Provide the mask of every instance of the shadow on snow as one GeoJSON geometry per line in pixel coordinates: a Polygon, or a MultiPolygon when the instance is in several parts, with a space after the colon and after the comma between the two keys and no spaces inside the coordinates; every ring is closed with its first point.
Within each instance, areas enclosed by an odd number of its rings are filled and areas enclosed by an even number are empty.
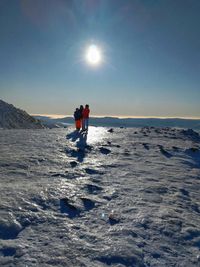
{"type": "Polygon", "coordinates": [[[86,152],[86,148],[88,152],[88,150],[91,150],[91,147],[87,145],[87,136],[88,132],[86,131],[80,131],[75,130],[75,131],[67,135],[66,138],[72,141],[72,142],[76,142],[76,144],[77,150],[72,149],[70,150],[66,149],[66,153],[69,154],[70,154],[71,157],[77,158],[78,163],[79,162],[83,162],[86,152]]]}

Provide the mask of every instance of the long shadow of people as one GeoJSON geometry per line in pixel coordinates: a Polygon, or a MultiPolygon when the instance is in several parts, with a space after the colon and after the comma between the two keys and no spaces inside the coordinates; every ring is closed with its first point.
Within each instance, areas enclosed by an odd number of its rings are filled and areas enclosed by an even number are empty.
{"type": "Polygon", "coordinates": [[[77,132],[79,131],[74,131],[66,136],[67,139],[71,139],[72,142],[75,142],[77,139],[76,145],[77,149],[66,149],[66,153],[75,158],[77,158],[78,163],[79,162],[83,162],[86,153],[85,152],[86,148],[90,147],[87,144],[87,131],[83,131],[77,132]]]}
{"type": "Polygon", "coordinates": [[[77,159],[79,162],[83,162],[85,155],[85,150],[87,146],[87,132],[80,132],[79,136],[79,140],[76,144],[77,148],[77,159]]]}
{"type": "Polygon", "coordinates": [[[77,147],[81,149],[85,149],[87,145],[87,133],[88,135],[87,131],[83,131],[85,132],[80,132],[79,137],[79,141],[77,143],[77,147]]]}
{"type": "Polygon", "coordinates": [[[81,133],[78,131],[77,130],[73,131],[73,132],[66,135],[67,140],[68,139],[71,139],[72,142],[74,142],[80,137],[81,133]]]}

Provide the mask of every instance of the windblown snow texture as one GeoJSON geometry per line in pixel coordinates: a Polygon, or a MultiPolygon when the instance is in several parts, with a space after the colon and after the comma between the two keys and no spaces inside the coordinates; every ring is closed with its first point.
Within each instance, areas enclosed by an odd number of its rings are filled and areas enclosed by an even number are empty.
{"type": "Polygon", "coordinates": [[[41,129],[39,128],[44,128],[39,120],[36,119],[31,116],[24,111],[16,108],[12,105],[0,100],[0,128],[4,128],[8,129],[17,128],[17,129],[21,128],[25,129],[32,128],[32,129],[36,128],[41,129]]]}
{"type": "Polygon", "coordinates": [[[199,266],[200,260],[200,136],[192,130],[182,130],[167,128],[132,128],[127,129],[94,127],[90,127],[88,135],[74,132],[73,128],[63,129],[19,130],[0,130],[0,266],[12,267],[59,266],[93,267],[118,266],[160,267],[173,266],[199,266]]]}

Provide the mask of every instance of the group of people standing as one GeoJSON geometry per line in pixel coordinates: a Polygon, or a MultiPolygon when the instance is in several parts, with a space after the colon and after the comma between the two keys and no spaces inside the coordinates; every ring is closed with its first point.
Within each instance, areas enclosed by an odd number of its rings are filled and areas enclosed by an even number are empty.
{"type": "Polygon", "coordinates": [[[82,129],[82,131],[87,131],[88,129],[89,119],[89,115],[90,111],[89,106],[87,103],[84,108],[83,105],[80,105],[80,108],[76,108],[75,113],[74,111],[74,115],[76,130],[80,131],[78,130],[82,129]]]}

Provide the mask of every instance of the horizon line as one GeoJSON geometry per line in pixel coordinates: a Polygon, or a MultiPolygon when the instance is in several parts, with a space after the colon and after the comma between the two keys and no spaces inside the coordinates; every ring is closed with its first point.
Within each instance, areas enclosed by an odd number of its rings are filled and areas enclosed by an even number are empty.
{"type": "MultiPolygon", "coordinates": [[[[123,115],[94,115],[89,117],[94,118],[103,118],[108,117],[112,118],[127,119],[162,119],[187,119],[196,120],[200,120],[200,115],[199,117],[197,116],[141,116],[123,115]]],[[[59,114],[31,114],[31,116],[43,116],[48,117],[54,119],[59,119],[67,117],[74,117],[71,115],[65,114],[67,115],[59,114]]]]}

